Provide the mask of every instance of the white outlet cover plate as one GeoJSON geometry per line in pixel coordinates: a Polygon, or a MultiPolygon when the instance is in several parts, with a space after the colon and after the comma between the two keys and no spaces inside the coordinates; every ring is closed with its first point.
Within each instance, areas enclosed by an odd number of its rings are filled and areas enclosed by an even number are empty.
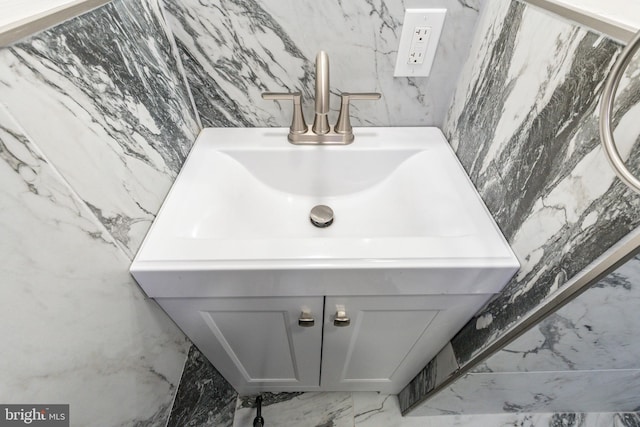
{"type": "Polygon", "coordinates": [[[438,45],[446,14],[446,9],[438,9],[413,8],[405,10],[405,14],[394,74],[397,77],[405,76],[418,77],[424,77],[429,76],[434,60],[438,45]],[[409,54],[414,32],[417,27],[427,27],[431,28],[429,36],[428,44],[423,62],[419,64],[411,63],[409,54]]]}

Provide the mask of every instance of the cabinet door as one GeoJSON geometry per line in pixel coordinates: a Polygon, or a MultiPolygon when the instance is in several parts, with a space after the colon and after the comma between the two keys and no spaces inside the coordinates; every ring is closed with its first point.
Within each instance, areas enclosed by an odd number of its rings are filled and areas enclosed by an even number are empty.
{"type": "Polygon", "coordinates": [[[394,394],[398,393],[446,344],[487,299],[488,295],[440,295],[434,296],[330,297],[326,297],[321,386],[323,390],[360,391],[378,391],[394,394]],[[344,311],[350,322],[348,326],[335,326],[336,311],[344,311]]]}
{"type": "Polygon", "coordinates": [[[241,393],[251,393],[263,391],[304,390],[317,390],[319,386],[322,334],[323,297],[296,297],[292,298],[200,298],[184,299],[162,298],[157,300],[169,315],[225,378],[241,393]],[[302,311],[306,311],[315,317],[315,325],[310,327],[299,327],[298,320],[302,311]]]}

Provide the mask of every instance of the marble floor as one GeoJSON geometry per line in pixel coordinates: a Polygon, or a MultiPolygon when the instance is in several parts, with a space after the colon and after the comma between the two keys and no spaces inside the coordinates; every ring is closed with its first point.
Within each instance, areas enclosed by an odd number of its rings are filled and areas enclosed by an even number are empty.
{"type": "MultiPolygon", "coordinates": [[[[266,427],[508,427],[640,427],[640,413],[510,413],[471,415],[401,416],[397,397],[373,392],[334,392],[330,393],[263,393],[262,414],[266,427]]],[[[252,427],[255,416],[255,396],[238,396],[231,386],[193,345],[188,356],[167,427],[252,427]]]]}
{"type": "MultiPolygon", "coordinates": [[[[263,405],[262,414],[266,426],[291,427],[478,427],[542,427],[640,427],[640,414],[634,413],[623,414],[617,413],[571,413],[559,414],[537,413],[514,413],[471,415],[455,415],[412,417],[401,417],[397,397],[366,392],[348,393],[303,393],[263,394],[263,405]]],[[[252,427],[255,415],[254,402],[256,397],[238,397],[234,419],[231,427],[252,427]]]]}

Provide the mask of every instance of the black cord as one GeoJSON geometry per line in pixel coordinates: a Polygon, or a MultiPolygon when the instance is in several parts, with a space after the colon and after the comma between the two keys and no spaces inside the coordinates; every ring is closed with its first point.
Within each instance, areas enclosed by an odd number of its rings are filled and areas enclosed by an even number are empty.
{"type": "Polygon", "coordinates": [[[264,420],[262,416],[261,417],[262,396],[260,395],[256,398],[256,402],[257,414],[253,422],[253,427],[264,427],[264,420]]]}

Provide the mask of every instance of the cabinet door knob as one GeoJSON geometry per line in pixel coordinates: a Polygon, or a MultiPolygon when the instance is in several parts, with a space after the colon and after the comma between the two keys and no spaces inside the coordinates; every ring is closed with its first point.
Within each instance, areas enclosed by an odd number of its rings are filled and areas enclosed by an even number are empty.
{"type": "Polygon", "coordinates": [[[301,327],[310,327],[314,326],[315,322],[315,320],[313,316],[312,316],[310,312],[302,311],[298,320],[298,325],[301,327]]]}
{"type": "Polygon", "coordinates": [[[339,309],[336,313],[334,320],[334,326],[339,327],[345,327],[350,325],[350,318],[346,315],[346,311],[340,310],[339,309]]]}

